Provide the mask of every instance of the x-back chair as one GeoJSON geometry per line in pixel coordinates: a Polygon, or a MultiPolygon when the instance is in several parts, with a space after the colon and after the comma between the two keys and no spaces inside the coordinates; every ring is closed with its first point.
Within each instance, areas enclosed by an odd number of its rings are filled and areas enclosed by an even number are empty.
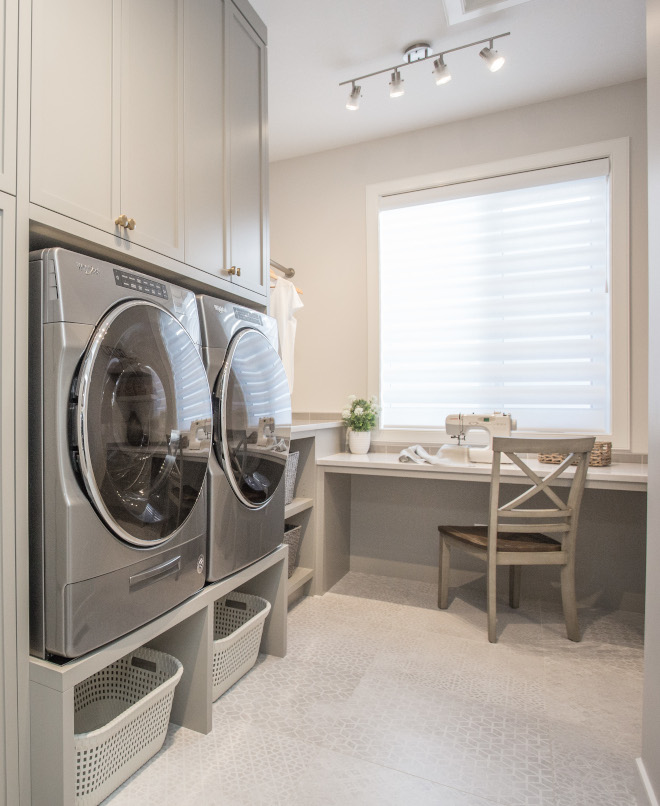
{"type": "Polygon", "coordinates": [[[575,548],[579,511],[594,437],[567,439],[523,439],[497,436],[493,440],[493,457],[488,526],[439,526],[440,548],[438,607],[445,610],[448,606],[450,551],[460,549],[487,561],[487,609],[489,642],[496,642],[496,570],[499,565],[509,566],[509,603],[512,608],[519,607],[521,569],[522,565],[556,565],[560,567],[562,603],[568,638],[574,641],[580,641],[575,592],[575,548]],[[527,490],[506,503],[500,505],[501,467],[501,454],[508,456],[526,475],[519,483],[532,484],[527,490]],[[520,454],[567,453],[566,458],[543,477],[529,467],[520,454]],[[551,486],[572,467],[577,462],[565,502],[551,486]],[[536,497],[535,508],[527,505],[536,497]]]}

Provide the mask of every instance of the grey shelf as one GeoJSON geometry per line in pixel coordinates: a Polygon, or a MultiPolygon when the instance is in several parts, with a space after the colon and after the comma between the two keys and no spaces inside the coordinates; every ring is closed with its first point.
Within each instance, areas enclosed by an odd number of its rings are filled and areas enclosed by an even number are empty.
{"type": "Polygon", "coordinates": [[[260,651],[281,657],[286,654],[287,603],[288,591],[287,568],[287,548],[282,546],[257,562],[221,581],[207,586],[177,607],[139,629],[89,654],[61,665],[37,658],[30,658],[31,734],[32,806],[70,806],[75,800],[75,755],[73,721],[74,686],[136,648],[147,645],[173,655],[183,663],[184,673],[175,691],[171,715],[171,722],[198,732],[209,733],[212,728],[212,672],[214,605],[217,599],[237,589],[261,596],[271,602],[271,610],[264,625],[260,651]]]}

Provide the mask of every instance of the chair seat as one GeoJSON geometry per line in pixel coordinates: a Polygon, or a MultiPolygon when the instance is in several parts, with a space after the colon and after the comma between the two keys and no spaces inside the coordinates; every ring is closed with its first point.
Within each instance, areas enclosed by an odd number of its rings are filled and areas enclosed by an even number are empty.
{"type": "MultiPolygon", "coordinates": [[[[510,552],[541,552],[560,551],[562,547],[561,543],[546,535],[538,533],[522,533],[500,532],[497,538],[497,551],[510,552]]],[[[488,529],[486,526],[443,526],[438,527],[440,531],[449,536],[463,542],[486,550],[488,529]]]]}

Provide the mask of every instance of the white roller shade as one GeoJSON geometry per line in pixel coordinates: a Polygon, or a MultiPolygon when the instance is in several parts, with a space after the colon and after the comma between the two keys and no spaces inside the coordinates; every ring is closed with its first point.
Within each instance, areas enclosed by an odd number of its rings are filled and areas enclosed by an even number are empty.
{"type": "Polygon", "coordinates": [[[608,160],[596,161],[383,197],[379,214],[381,425],[386,428],[442,428],[447,413],[505,411],[517,417],[519,430],[607,433],[611,430],[609,266],[610,262],[608,160]]]}

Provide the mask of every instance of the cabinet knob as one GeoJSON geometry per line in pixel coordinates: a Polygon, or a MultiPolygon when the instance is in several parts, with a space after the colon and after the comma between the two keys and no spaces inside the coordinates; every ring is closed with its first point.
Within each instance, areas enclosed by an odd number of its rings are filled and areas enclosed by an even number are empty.
{"type": "MultiPolygon", "coordinates": [[[[235,266],[231,266],[227,271],[228,274],[231,275],[235,275],[237,274],[237,269],[235,266]]],[[[240,271],[238,271],[239,275],[240,273],[240,271]]]]}
{"type": "Polygon", "coordinates": [[[127,215],[124,214],[115,219],[115,224],[120,227],[131,230],[134,230],[136,226],[136,221],[132,218],[129,219],[127,215]]]}

